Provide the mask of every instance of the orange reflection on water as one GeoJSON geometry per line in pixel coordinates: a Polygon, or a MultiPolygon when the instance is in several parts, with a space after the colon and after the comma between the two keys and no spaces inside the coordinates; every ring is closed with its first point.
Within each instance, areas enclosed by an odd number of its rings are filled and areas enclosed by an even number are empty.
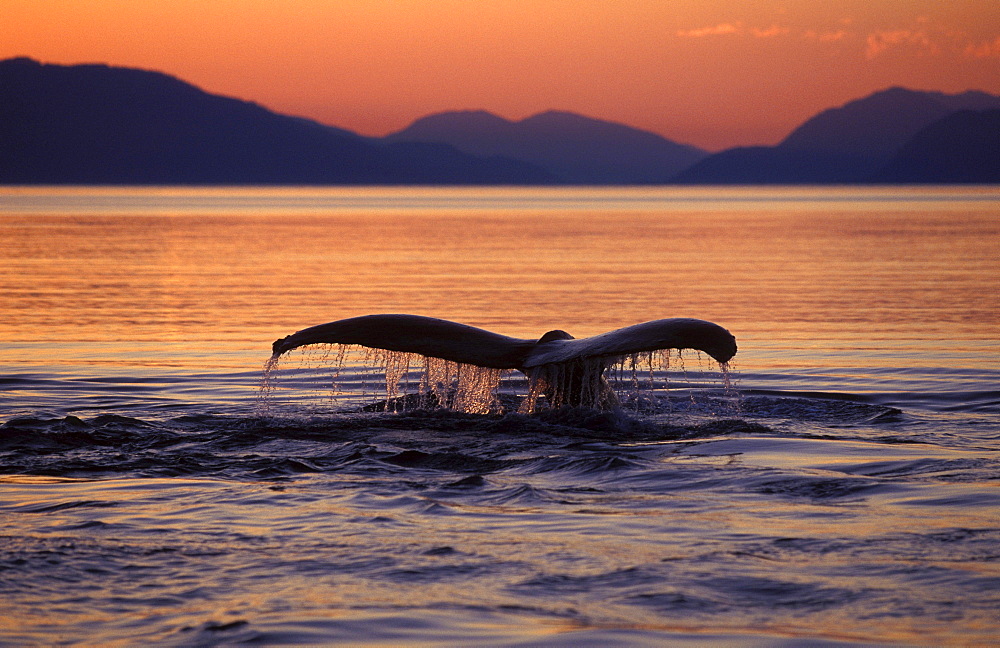
{"type": "Polygon", "coordinates": [[[694,316],[719,322],[744,338],[812,339],[821,345],[855,339],[892,344],[911,339],[990,340],[1000,316],[1000,271],[996,244],[1000,230],[995,189],[516,189],[338,188],[331,189],[7,188],[0,224],[6,255],[0,270],[6,293],[0,333],[6,341],[103,342],[211,340],[262,344],[307,325],[366,313],[407,312],[444,317],[528,338],[558,326],[580,336],[659,317],[694,316]]]}

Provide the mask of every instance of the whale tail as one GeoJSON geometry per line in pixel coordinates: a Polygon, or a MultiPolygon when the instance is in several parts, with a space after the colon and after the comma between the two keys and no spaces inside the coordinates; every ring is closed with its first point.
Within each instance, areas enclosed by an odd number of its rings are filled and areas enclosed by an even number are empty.
{"type": "Polygon", "coordinates": [[[518,370],[528,377],[528,393],[521,406],[521,411],[534,412],[543,398],[548,407],[583,407],[599,409],[616,409],[621,404],[606,375],[609,368],[631,357],[633,368],[639,356],[649,357],[674,349],[698,349],[724,366],[737,353],[735,337],[721,326],[702,320],[683,318],[660,319],[626,327],[588,338],[577,339],[563,330],[549,331],[537,340],[512,338],[474,327],[441,319],[401,314],[382,314],[350,318],[307,328],[274,341],[270,366],[276,365],[280,355],[299,347],[314,344],[353,345],[384,352],[386,360],[386,392],[388,397],[395,395],[398,372],[390,370],[390,363],[399,364],[398,354],[409,354],[423,357],[425,379],[420,384],[434,391],[434,401],[455,409],[478,412],[493,411],[501,378],[509,370],[518,370]],[[493,393],[492,403],[483,404],[483,394],[493,393]],[[431,381],[425,378],[432,373],[438,376],[431,381]],[[476,398],[468,397],[469,392],[479,394],[476,398]]]}

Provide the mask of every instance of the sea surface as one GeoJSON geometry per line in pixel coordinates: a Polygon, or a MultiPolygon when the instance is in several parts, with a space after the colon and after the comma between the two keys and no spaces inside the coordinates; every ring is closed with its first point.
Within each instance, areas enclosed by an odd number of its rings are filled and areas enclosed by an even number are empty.
{"type": "Polygon", "coordinates": [[[1000,187],[719,188],[210,188],[0,187],[0,646],[380,645],[385,646],[991,646],[1000,634],[1000,187]],[[524,387],[513,374],[502,390],[503,411],[475,414],[423,407],[368,408],[389,396],[378,362],[316,346],[289,355],[264,379],[272,341],[308,326],[374,312],[436,316],[527,339],[560,328],[580,338],[660,317],[694,317],[719,323],[735,334],[740,348],[727,372],[692,350],[645,369],[619,411],[540,408],[534,415],[516,412],[524,387]]]}

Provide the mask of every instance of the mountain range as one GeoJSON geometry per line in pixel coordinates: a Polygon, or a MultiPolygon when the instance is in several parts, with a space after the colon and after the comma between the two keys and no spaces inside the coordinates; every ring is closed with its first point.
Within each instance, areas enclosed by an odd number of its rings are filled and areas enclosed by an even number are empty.
{"type": "Polygon", "coordinates": [[[998,133],[990,134],[988,125],[979,127],[976,133],[985,139],[964,136],[955,130],[959,123],[941,128],[938,124],[965,110],[974,114],[1000,108],[1000,97],[976,91],[953,95],[894,87],[822,112],[803,123],[774,147],[741,147],[726,150],[706,158],[671,179],[677,183],[718,184],[855,183],[889,181],[901,183],[914,182],[1000,182],[1000,148],[992,147],[993,155],[975,156],[962,166],[964,173],[956,173],[955,160],[997,138],[998,133]],[[919,150],[937,154],[924,160],[919,173],[911,176],[906,170],[916,168],[899,157],[915,155],[914,141],[923,142],[919,150]]]}
{"type": "Polygon", "coordinates": [[[918,182],[1000,182],[1000,97],[973,91],[955,95],[891,88],[822,112],[803,123],[776,146],[735,148],[713,154],[628,126],[565,112],[549,111],[516,122],[482,111],[448,112],[421,118],[405,129],[383,138],[371,138],[302,118],[278,114],[250,102],[214,95],[163,73],[95,64],[68,66],[42,64],[27,58],[0,60],[0,184],[78,183],[137,184],[702,184],[918,182]]]}
{"type": "Polygon", "coordinates": [[[276,114],[256,104],[206,93],[173,77],[156,72],[99,65],[57,66],[21,58],[0,61],[0,183],[161,184],[527,184],[555,182],[555,178],[544,170],[517,160],[471,156],[443,144],[380,142],[305,119],[276,114]]]}
{"type": "Polygon", "coordinates": [[[568,184],[642,184],[658,182],[673,176],[707,156],[706,152],[695,147],[675,143],[656,134],[616,123],[594,119],[567,112],[547,111],[515,123],[485,111],[463,111],[437,114],[419,119],[407,128],[384,138],[390,142],[444,142],[468,154],[480,156],[498,156],[522,160],[547,170],[568,184]]]}

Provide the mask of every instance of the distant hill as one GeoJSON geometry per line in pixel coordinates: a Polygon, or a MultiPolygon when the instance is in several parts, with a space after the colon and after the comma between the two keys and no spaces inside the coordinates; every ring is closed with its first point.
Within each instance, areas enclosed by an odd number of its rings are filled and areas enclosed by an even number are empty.
{"type": "Polygon", "coordinates": [[[545,169],[567,183],[584,184],[639,184],[655,182],[674,175],[705,157],[708,153],[695,147],[675,143],[656,134],[616,123],[591,118],[568,112],[549,111],[515,122],[484,111],[460,111],[431,115],[418,120],[407,128],[384,138],[390,142],[436,142],[447,143],[466,153],[481,156],[500,156],[522,160],[545,169]]]}
{"type": "Polygon", "coordinates": [[[545,112],[515,123],[484,111],[451,112],[428,116],[385,138],[369,138],[302,118],[277,114],[253,103],[211,94],[164,73],[95,64],[68,66],[42,64],[27,57],[0,61],[0,184],[640,184],[669,182],[681,184],[746,184],[912,182],[997,182],[999,97],[977,91],[953,95],[891,88],[817,114],[794,130],[778,146],[733,148],[713,155],[642,130],[566,112],[545,112]]]}
{"type": "Polygon", "coordinates": [[[879,166],[877,162],[867,157],[847,154],[796,150],[777,147],[740,147],[726,150],[710,156],[674,177],[672,181],[679,184],[840,184],[861,183],[867,181],[879,166]]]}
{"type": "Polygon", "coordinates": [[[873,181],[889,162],[922,129],[957,111],[1000,108],[1000,97],[980,92],[968,92],[956,95],[891,88],[820,113],[799,126],[777,146],[732,149],[715,154],[674,177],[673,182],[698,184],[733,183],[852,183],[873,181]]]}
{"type": "Polygon", "coordinates": [[[967,110],[954,113],[927,126],[910,139],[875,178],[876,181],[891,183],[1000,183],[1000,110],[975,111],[967,110]]]}
{"type": "Polygon", "coordinates": [[[516,160],[478,158],[444,146],[389,145],[305,119],[276,114],[256,104],[210,94],[175,78],[156,72],[99,65],[58,66],[21,58],[0,61],[0,183],[223,184],[357,184],[418,183],[480,184],[549,183],[554,179],[544,170],[516,160]]]}
{"type": "Polygon", "coordinates": [[[784,149],[829,152],[889,159],[918,131],[952,113],[962,110],[983,110],[1000,108],[1000,97],[973,91],[952,95],[894,87],[848,103],[841,107],[823,111],[808,120],[789,134],[777,147],[784,149]]]}

